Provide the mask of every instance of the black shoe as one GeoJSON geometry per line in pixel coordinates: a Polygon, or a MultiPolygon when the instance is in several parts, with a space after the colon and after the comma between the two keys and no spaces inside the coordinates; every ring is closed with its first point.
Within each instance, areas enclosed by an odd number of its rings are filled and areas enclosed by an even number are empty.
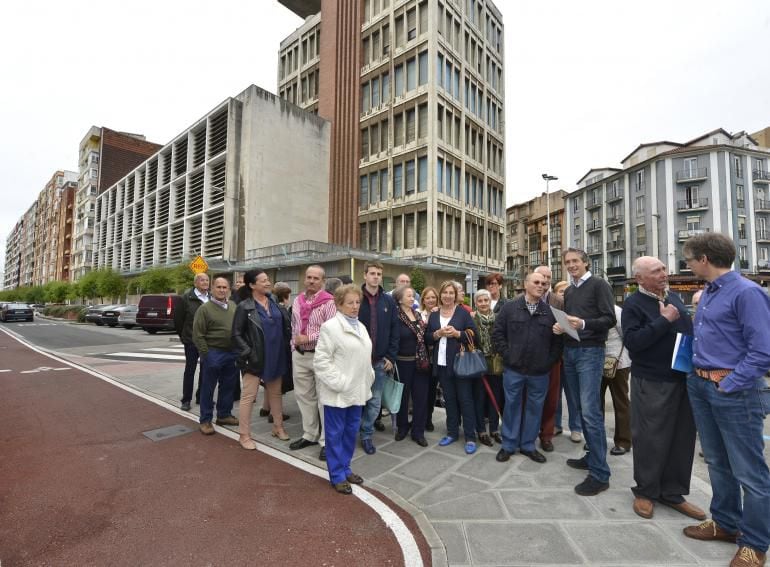
{"type": "Polygon", "coordinates": [[[200,398],[196,397],[195,401],[195,405],[200,405],[200,398]]]}
{"type": "Polygon", "coordinates": [[[506,451],[507,450],[501,448],[496,455],[496,461],[501,462],[505,462],[509,460],[513,453],[510,453],[506,451]]]}
{"type": "Polygon", "coordinates": [[[319,454],[319,460],[323,461],[327,461],[325,447],[322,447],[319,454]]]}
{"type": "Polygon", "coordinates": [[[538,463],[546,463],[546,457],[541,453],[536,450],[530,451],[526,451],[522,450],[521,453],[523,455],[538,463]]]}
{"type": "Polygon", "coordinates": [[[541,441],[541,446],[544,451],[549,452],[553,452],[554,450],[554,446],[552,442],[550,441],[541,441]]]}
{"type": "Polygon", "coordinates": [[[631,450],[618,446],[614,446],[610,451],[611,456],[612,455],[616,455],[616,456],[625,454],[631,450]]]}
{"type": "Polygon", "coordinates": [[[260,408],[259,412],[259,416],[262,417],[266,417],[270,415],[270,411],[263,408],[260,408]]]}
{"type": "Polygon", "coordinates": [[[483,444],[489,447],[493,447],[493,442],[490,436],[490,435],[485,432],[479,434],[479,441],[483,444]]]}
{"type": "Polygon", "coordinates": [[[500,433],[496,431],[490,434],[492,439],[498,444],[502,444],[502,438],[500,433]]]}
{"type": "Polygon", "coordinates": [[[385,425],[383,424],[381,419],[377,419],[374,423],[374,427],[377,431],[381,432],[385,431],[385,425]]]}
{"type": "Polygon", "coordinates": [[[318,445],[318,442],[308,440],[304,438],[300,438],[289,445],[290,450],[297,450],[305,448],[311,446],[318,445]]]}
{"type": "Polygon", "coordinates": [[[180,409],[184,411],[190,411],[191,409],[191,405],[189,401],[187,401],[181,403],[180,409]]]}
{"type": "Polygon", "coordinates": [[[422,447],[427,447],[428,445],[428,443],[425,438],[413,438],[413,441],[422,447]]]}
{"type": "MultiPolygon", "coordinates": [[[[274,419],[272,415],[269,415],[268,418],[268,423],[274,423],[274,419]]],[[[286,421],[291,418],[290,417],[290,416],[285,414],[282,414],[283,420],[286,421]]]]}
{"type": "Polygon", "coordinates": [[[404,440],[408,432],[404,432],[398,431],[395,435],[395,440],[398,441],[404,440]]]}
{"type": "Polygon", "coordinates": [[[570,467],[576,469],[584,470],[588,470],[589,468],[587,460],[587,456],[584,456],[579,459],[567,459],[566,464],[570,467]]]}
{"type": "Polygon", "coordinates": [[[600,482],[590,475],[588,475],[584,481],[573,488],[577,494],[583,496],[593,496],[598,494],[603,491],[607,490],[609,487],[609,482],[600,482]]]}
{"type": "Polygon", "coordinates": [[[428,422],[425,427],[425,430],[429,432],[433,432],[435,428],[432,422],[428,422]]]}

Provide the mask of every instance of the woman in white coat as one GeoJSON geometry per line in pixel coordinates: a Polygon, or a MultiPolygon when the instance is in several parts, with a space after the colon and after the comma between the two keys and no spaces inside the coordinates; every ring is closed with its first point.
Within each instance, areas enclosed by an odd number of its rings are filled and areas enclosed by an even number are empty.
{"type": "Polygon", "coordinates": [[[350,465],[354,452],[362,414],[362,407],[372,395],[371,388],[374,381],[374,373],[371,361],[372,344],[366,329],[357,319],[363,292],[357,287],[351,284],[338,287],[334,295],[338,313],[321,326],[314,358],[314,366],[317,382],[319,401],[323,406],[327,464],[331,484],[340,494],[352,494],[351,484],[363,484],[363,479],[351,470],[350,465]]]}

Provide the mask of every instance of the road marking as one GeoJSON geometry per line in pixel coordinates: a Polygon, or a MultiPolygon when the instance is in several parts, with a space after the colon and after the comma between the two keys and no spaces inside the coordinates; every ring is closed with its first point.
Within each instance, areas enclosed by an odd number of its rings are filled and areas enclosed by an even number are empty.
{"type": "Polygon", "coordinates": [[[149,354],[134,352],[118,352],[114,353],[105,353],[101,356],[118,356],[122,357],[143,358],[152,359],[175,360],[184,361],[185,357],[182,355],[154,354],[149,354]]]}
{"type": "Polygon", "coordinates": [[[0,373],[12,372],[12,369],[0,369],[0,373]]]}
{"type": "Polygon", "coordinates": [[[156,347],[143,349],[143,351],[157,352],[178,353],[183,350],[184,346],[181,346],[177,348],[169,347],[156,347]]]}
{"type": "MultiPolygon", "coordinates": [[[[353,494],[380,516],[386,527],[391,529],[401,549],[405,565],[412,567],[423,567],[422,557],[413,535],[398,515],[386,504],[362,487],[355,485],[353,489],[353,494]]],[[[125,385],[109,376],[87,367],[70,361],[50,353],[30,343],[24,339],[0,327],[0,330],[21,344],[33,351],[64,364],[71,368],[87,373],[134,395],[151,402],[197,424],[198,416],[181,410],[176,406],[125,385]]],[[[257,442],[260,451],[304,471],[324,479],[328,479],[327,471],[300,460],[261,443],[257,442]]],[[[214,424],[215,431],[235,441],[239,439],[238,433],[214,424]]]]}

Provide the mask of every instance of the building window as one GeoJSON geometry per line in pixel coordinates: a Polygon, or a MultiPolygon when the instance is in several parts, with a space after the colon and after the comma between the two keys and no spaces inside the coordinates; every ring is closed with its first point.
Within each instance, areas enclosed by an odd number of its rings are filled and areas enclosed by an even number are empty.
{"type": "Polygon", "coordinates": [[[415,193],[415,160],[410,160],[405,163],[406,170],[405,181],[405,194],[408,195],[415,193]]]}
{"type": "Polygon", "coordinates": [[[700,230],[700,226],[701,216],[687,216],[687,230],[691,232],[700,230]]]}
{"type": "Polygon", "coordinates": [[[428,51],[426,50],[419,54],[418,59],[419,74],[418,81],[418,85],[423,85],[427,83],[428,77],[428,51]]]}
{"type": "Polygon", "coordinates": [[[360,178],[360,209],[367,209],[368,203],[369,179],[367,175],[362,175],[360,178]]]}
{"type": "Polygon", "coordinates": [[[636,216],[640,216],[644,215],[645,209],[645,198],[642,196],[636,198],[636,216]]]}
{"type": "Polygon", "coordinates": [[[423,192],[427,191],[427,173],[428,169],[427,164],[427,156],[422,157],[418,158],[418,179],[417,192],[423,192]]]}
{"type": "Polygon", "coordinates": [[[402,164],[398,164],[393,166],[393,178],[394,194],[394,198],[400,198],[402,195],[402,164]]]}
{"type": "Polygon", "coordinates": [[[737,206],[741,208],[745,207],[745,202],[744,185],[736,185],[736,200],[737,206]]]}
{"type": "Polygon", "coordinates": [[[636,191],[640,191],[645,188],[644,187],[644,170],[640,170],[636,172],[636,191]]]}
{"type": "Polygon", "coordinates": [[[743,178],[743,174],[742,161],[740,156],[733,156],[733,165],[735,173],[736,178],[743,178]]]}

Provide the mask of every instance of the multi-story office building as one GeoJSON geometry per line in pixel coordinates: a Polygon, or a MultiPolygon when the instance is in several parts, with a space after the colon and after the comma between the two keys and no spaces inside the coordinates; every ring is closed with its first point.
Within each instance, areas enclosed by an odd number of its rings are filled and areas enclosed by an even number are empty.
{"type": "Polygon", "coordinates": [[[146,141],[143,135],[115,131],[108,128],[92,126],[81,141],[79,148],[79,173],[77,193],[75,197],[71,260],[71,275],[73,280],[77,280],[90,270],[92,263],[94,216],[97,195],[105,188],[111,186],[120,178],[159,149],[160,145],[146,141]]]}
{"type": "Polygon", "coordinates": [[[260,248],[308,239],[326,241],[328,227],[329,123],[253,85],[236,96],[225,100],[164,146],[159,151],[97,196],[94,268],[109,267],[123,273],[136,273],[150,266],[174,264],[201,254],[214,270],[230,270],[260,248]]]}
{"type": "Polygon", "coordinates": [[[564,278],[561,257],[562,250],[566,242],[564,233],[562,229],[564,216],[564,200],[567,195],[565,191],[559,190],[533,198],[526,202],[509,207],[506,214],[507,252],[506,275],[516,289],[522,288],[525,275],[540,265],[550,265],[554,284],[564,278]],[[548,220],[550,216],[550,263],[548,259],[548,220]]]}
{"type": "Polygon", "coordinates": [[[330,170],[330,241],[381,253],[397,258],[484,271],[502,271],[505,265],[504,234],[505,230],[503,25],[501,15],[491,1],[385,0],[301,2],[287,0],[283,3],[304,17],[313,6],[321,9],[281,44],[278,93],[332,121],[332,164],[330,170]]]}
{"type": "Polygon", "coordinates": [[[744,131],[734,134],[718,129],[684,143],[663,141],[642,144],[622,160],[622,168],[591,169],[579,182],[579,188],[566,198],[565,228],[570,245],[585,249],[589,256],[593,273],[607,276],[615,285],[618,296],[622,296],[623,285],[631,279],[631,265],[635,257],[649,255],[660,258],[668,268],[673,286],[689,292],[696,282],[681,253],[682,243],[691,235],[712,231],[724,233],[734,239],[738,252],[735,268],[747,275],[755,274],[770,280],[770,175],[769,171],[770,149],[761,146],[744,131]]]}
{"type": "Polygon", "coordinates": [[[32,284],[39,286],[57,279],[56,273],[59,242],[59,230],[62,198],[67,199],[67,194],[73,191],[77,181],[78,176],[76,172],[68,171],[56,171],[39,195],[37,200],[36,215],[34,230],[34,259],[32,284]]]}

